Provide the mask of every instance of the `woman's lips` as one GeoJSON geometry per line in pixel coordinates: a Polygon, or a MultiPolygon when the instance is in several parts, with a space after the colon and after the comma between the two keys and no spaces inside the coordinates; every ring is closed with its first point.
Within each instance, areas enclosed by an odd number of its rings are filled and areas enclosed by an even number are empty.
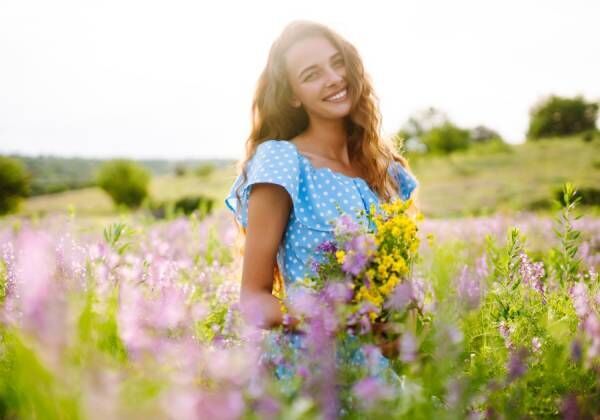
{"type": "Polygon", "coordinates": [[[335,94],[328,97],[329,98],[324,99],[324,101],[333,102],[340,102],[344,101],[347,97],[347,90],[346,88],[341,91],[335,94]]]}

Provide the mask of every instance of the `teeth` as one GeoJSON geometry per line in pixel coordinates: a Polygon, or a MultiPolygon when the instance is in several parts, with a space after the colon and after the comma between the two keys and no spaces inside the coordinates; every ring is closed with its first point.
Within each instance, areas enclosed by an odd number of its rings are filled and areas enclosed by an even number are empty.
{"type": "Polygon", "coordinates": [[[340,99],[346,96],[346,89],[343,90],[343,91],[339,93],[334,96],[328,98],[325,100],[335,100],[340,99]]]}

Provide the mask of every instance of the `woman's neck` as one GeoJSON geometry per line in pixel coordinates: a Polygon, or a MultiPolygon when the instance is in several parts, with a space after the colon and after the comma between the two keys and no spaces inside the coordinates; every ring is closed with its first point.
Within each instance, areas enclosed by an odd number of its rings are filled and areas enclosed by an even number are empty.
{"type": "Polygon", "coordinates": [[[301,143],[303,147],[307,152],[315,154],[330,160],[344,163],[349,165],[350,163],[348,148],[348,140],[347,131],[343,120],[321,120],[317,121],[311,121],[308,128],[300,135],[296,139],[295,143],[301,143]]]}

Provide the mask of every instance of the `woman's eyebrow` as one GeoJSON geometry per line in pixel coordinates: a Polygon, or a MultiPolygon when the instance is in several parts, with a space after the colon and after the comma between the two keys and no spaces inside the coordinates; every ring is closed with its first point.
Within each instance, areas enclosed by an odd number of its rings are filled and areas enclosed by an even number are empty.
{"type": "MultiPolygon", "coordinates": [[[[305,68],[299,72],[298,77],[301,78],[303,74],[304,73],[318,66],[317,65],[316,63],[305,68]]],[[[331,60],[335,59],[338,55],[341,56],[341,53],[338,51],[331,56],[329,60],[331,61],[331,60]]]]}

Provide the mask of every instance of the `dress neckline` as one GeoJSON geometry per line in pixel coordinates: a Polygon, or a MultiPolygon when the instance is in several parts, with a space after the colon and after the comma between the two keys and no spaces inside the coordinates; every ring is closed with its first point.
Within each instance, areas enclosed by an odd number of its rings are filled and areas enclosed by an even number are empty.
{"type": "Polygon", "coordinates": [[[297,155],[306,160],[312,169],[316,171],[323,170],[350,180],[359,180],[365,183],[367,182],[361,177],[355,177],[349,176],[338,171],[336,171],[326,166],[322,167],[315,167],[310,159],[301,153],[295,144],[289,140],[283,140],[291,145],[294,149],[297,155]]]}

